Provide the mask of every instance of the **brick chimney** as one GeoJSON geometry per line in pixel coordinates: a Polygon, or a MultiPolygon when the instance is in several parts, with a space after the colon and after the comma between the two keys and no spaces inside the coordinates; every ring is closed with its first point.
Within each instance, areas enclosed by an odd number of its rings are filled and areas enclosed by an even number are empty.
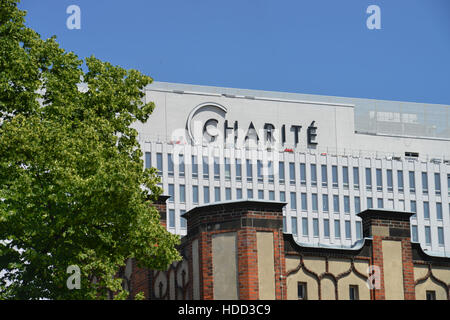
{"type": "Polygon", "coordinates": [[[373,289],[371,293],[372,299],[377,300],[404,299],[407,300],[415,300],[414,275],[410,234],[410,217],[415,213],[407,212],[400,212],[388,210],[369,209],[357,214],[362,218],[364,237],[372,238],[371,264],[378,267],[380,271],[380,288],[373,289]]]}
{"type": "Polygon", "coordinates": [[[187,239],[192,245],[192,255],[195,261],[193,273],[198,275],[198,282],[194,281],[193,296],[202,299],[238,299],[245,300],[268,299],[286,299],[286,281],[282,276],[285,272],[284,246],[282,228],[282,209],[286,203],[251,201],[245,200],[241,201],[226,202],[193,208],[183,216],[187,219],[187,239]]]}

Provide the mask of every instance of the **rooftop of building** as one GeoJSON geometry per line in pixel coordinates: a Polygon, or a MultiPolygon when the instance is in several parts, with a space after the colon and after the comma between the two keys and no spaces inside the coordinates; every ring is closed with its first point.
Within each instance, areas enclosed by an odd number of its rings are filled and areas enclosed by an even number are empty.
{"type": "Polygon", "coordinates": [[[328,104],[336,106],[352,107],[355,111],[355,129],[357,133],[384,135],[382,134],[418,138],[431,138],[450,141],[450,105],[369,99],[331,96],[297,93],[231,88],[164,82],[154,82],[147,86],[147,90],[199,95],[271,101],[328,104]]]}

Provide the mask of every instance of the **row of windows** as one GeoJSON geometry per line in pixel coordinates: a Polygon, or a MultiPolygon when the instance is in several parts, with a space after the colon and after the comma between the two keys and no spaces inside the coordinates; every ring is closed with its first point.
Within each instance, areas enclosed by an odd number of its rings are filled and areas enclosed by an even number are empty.
{"type": "MultiPolygon", "coordinates": [[[[179,185],[179,203],[186,203],[186,185],[179,185]]],[[[297,192],[290,192],[290,210],[297,210],[297,192]]],[[[329,212],[329,195],[322,193],[322,212],[329,212]]],[[[332,195],[333,213],[340,213],[339,195],[332,195]]],[[[428,201],[423,201],[423,219],[430,219],[430,205],[428,201]]],[[[193,185],[192,188],[192,201],[195,205],[199,203],[199,193],[198,186],[193,185]]],[[[443,220],[442,203],[438,202],[436,204],[435,219],[439,220],[443,220]]],[[[301,193],[301,211],[308,211],[307,197],[307,193],[301,193]]],[[[203,192],[204,198],[202,203],[210,203],[210,190],[209,186],[203,186],[203,192]]],[[[311,194],[312,206],[312,212],[318,212],[318,194],[311,194]]],[[[168,184],[169,202],[175,202],[175,195],[174,184],[168,184]]],[[[350,213],[350,196],[343,196],[344,209],[344,213],[350,213]]],[[[359,196],[354,196],[354,205],[355,213],[361,212],[361,202],[359,196]]],[[[221,202],[221,187],[214,187],[214,202],[221,202]]],[[[231,188],[225,188],[225,200],[232,200],[231,188]]],[[[410,200],[411,212],[417,212],[417,205],[415,200],[410,200]]],[[[236,198],[239,200],[243,198],[242,189],[237,187],[236,192],[236,198]]],[[[377,198],[377,208],[384,208],[384,200],[381,198],[377,198]]],[[[367,208],[374,208],[373,203],[373,198],[367,197],[367,208]]],[[[254,196],[252,189],[247,189],[247,198],[252,200],[254,196]]],[[[286,199],[285,191],[280,191],[280,201],[285,203],[286,199]]],[[[264,200],[264,190],[258,190],[258,199],[264,200]]],[[[275,200],[275,192],[271,190],[269,193],[269,200],[275,200]]],[[[399,200],[403,210],[405,209],[404,200],[399,200]]],[[[393,199],[387,199],[388,202],[392,200],[392,203],[387,206],[393,208],[393,199]]],[[[449,210],[450,212],[450,203],[449,210]]]]}
{"type": "MultiPolygon", "coordinates": [[[[324,238],[330,238],[330,219],[323,219],[322,230],[324,238]]],[[[302,235],[306,237],[309,236],[309,231],[308,218],[304,216],[301,220],[302,235]]],[[[341,238],[341,223],[339,219],[334,220],[334,238],[339,239],[341,238]]],[[[298,236],[298,221],[297,217],[291,217],[291,232],[294,236],[298,236]]],[[[444,246],[444,231],[443,227],[437,227],[438,246],[444,246]]],[[[319,237],[319,218],[312,218],[313,232],[313,237],[319,237]]],[[[432,240],[431,235],[431,226],[424,226],[425,240],[425,244],[430,245],[432,240]]],[[[175,209],[169,209],[169,219],[168,223],[170,228],[175,228],[175,209]]],[[[346,219],[344,223],[345,227],[345,239],[351,239],[351,222],[346,219]]],[[[418,225],[412,225],[411,227],[412,241],[418,242],[418,225]]],[[[356,221],[356,239],[362,239],[362,228],[361,221],[356,221]]],[[[181,216],[185,213],[185,210],[180,210],[180,225],[181,229],[186,229],[186,219],[181,216]]],[[[285,217],[283,217],[283,224],[284,232],[286,232],[286,226],[285,217]]]]}
{"type": "MultiPolygon", "coordinates": [[[[383,190],[382,169],[375,169],[376,187],[377,192],[383,190]]],[[[416,192],[416,180],[414,171],[408,171],[409,186],[409,190],[412,194],[416,192]]],[[[372,168],[365,168],[365,180],[366,190],[372,190],[372,168]]],[[[341,178],[344,188],[349,188],[349,168],[343,165],[341,178]]],[[[397,188],[399,192],[404,192],[404,175],[402,170],[397,170],[397,188]]],[[[386,169],[387,189],[388,192],[393,192],[393,173],[392,169],[386,169]]],[[[333,165],[331,170],[332,174],[332,187],[337,188],[339,184],[338,166],[333,165]]],[[[328,186],[328,180],[327,165],[321,165],[321,184],[324,188],[328,186]]],[[[310,164],[311,186],[317,186],[317,164],[310,164]]],[[[209,157],[203,156],[203,179],[209,179],[210,170],[209,167],[209,157]]],[[[353,167],[353,189],[359,189],[360,180],[359,175],[359,167],[353,167]]],[[[423,194],[428,194],[428,172],[421,172],[422,190],[423,194]]],[[[296,183],[295,162],[289,162],[289,177],[291,185],[296,183]]],[[[242,181],[242,165],[240,159],[235,159],[236,181],[242,181]]],[[[434,173],[434,188],[437,195],[441,194],[441,186],[440,173],[434,173]]],[[[267,168],[268,183],[274,183],[274,173],[273,162],[269,160],[267,168]]],[[[225,170],[225,180],[231,180],[231,163],[229,158],[225,158],[224,164],[225,170]]],[[[192,155],[192,178],[198,178],[198,161],[197,156],[192,155]]],[[[253,181],[253,171],[252,160],[246,159],[247,177],[247,181],[253,181]]],[[[219,158],[215,157],[213,167],[214,178],[220,180],[220,165],[219,158]]],[[[306,185],[306,164],[300,162],[300,181],[301,185],[306,185]]],[[[283,161],[279,161],[279,183],[285,183],[285,165],[283,161]]],[[[185,177],[185,166],[184,155],[179,155],[179,177],[185,177]]],[[[173,155],[168,153],[168,176],[174,176],[174,168],[173,155]]],[[[261,160],[257,160],[257,178],[259,182],[263,182],[263,164],[261,160]]],[[[157,170],[161,176],[163,169],[162,153],[157,153],[157,170]]],[[[145,152],[145,164],[146,168],[151,168],[151,152],[145,152]]],[[[448,190],[450,195],[450,174],[447,174],[448,190]]]]}
{"type": "MultiPolygon", "coordinates": [[[[426,226],[424,227],[425,241],[426,245],[431,245],[432,241],[432,237],[431,228],[430,226],[426,226]]],[[[437,231],[438,245],[440,246],[444,246],[444,231],[443,227],[437,227],[437,231]]],[[[411,228],[411,233],[412,239],[410,239],[414,242],[418,242],[418,226],[416,225],[412,225],[411,228]]]]}
{"type": "MultiPolygon", "coordinates": [[[[305,282],[298,282],[297,285],[297,291],[298,299],[301,300],[308,300],[308,290],[307,283],[305,282]]],[[[359,286],[357,285],[349,285],[349,294],[348,296],[349,300],[359,300],[359,286]]],[[[427,300],[428,298],[428,290],[427,292],[427,300]]],[[[434,299],[428,299],[431,300],[436,300],[434,299]]]]}
{"type": "MultiPolygon", "coordinates": [[[[330,238],[330,219],[323,219],[322,229],[322,233],[324,238],[330,238]]],[[[334,220],[334,239],[341,239],[342,234],[341,231],[341,221],[337,219],[334,220]]],[[[301,220],[301,224],[302,236],[307,237],[309,236],[309,226],[307,217],[303,217],[301,220]]],[[[293,216],[291,218],[291,232],[294,236],[298,236],[298,221],[297,217],[293,216]]],[[[312,225],[313,229],[312,232],[313,237],[319,237],[319,218],[312,218],[312,225]]],[[[344,235],[346,239],[351,239],[351,220],[344,220],[344,229],[345,233],[344,235]]],[[[362,239],[362,226],[361,221],[356,221],[356,240],[362,239]]],[[[285,217],[283,217],[284,221],[284,232],[286,232],[286,228],[285,217]]]]}
{"type": "MultiPolygon", "coordinates": [[[[308,287],[306,282],[298,282],[297,285],[297,295],[299,300],[308,300],[308,287]]],[[[348,299],[351,300],[359,300],[359,286],[353,284],[349,285],[349,291],[348,299]]],[[[427,290],[426,293],[426,300],[436,300],[436,291],[432,290],[427,290]]]]}

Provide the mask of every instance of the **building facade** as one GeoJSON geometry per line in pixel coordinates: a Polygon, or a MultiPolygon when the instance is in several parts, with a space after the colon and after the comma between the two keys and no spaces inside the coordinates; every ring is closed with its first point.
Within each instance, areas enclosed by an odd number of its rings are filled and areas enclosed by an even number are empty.
{"type": "Polygon", "coordinates": [[[165,194],[170,196],[167,205],[167,229],[175,234],[186,235],[187,225],[183,214],[197,207],[230,201],[251,200],[288,203],[283,208],[283,232],[291,235],[297,244],[308,246],[329,246],[336,249],[351,247],[363,238],[363,222],[358,213],[370,208],[414,213],[410,218],[411,242],[420,244],[424,251],[436,256],[450,256],[450,106],[308,95],[163,83],[154,83],[146,88],[146,102],[153,101],[156,107],[148,122],[135,124],[144,155],[145,167],[157,167],[165,194]]]}

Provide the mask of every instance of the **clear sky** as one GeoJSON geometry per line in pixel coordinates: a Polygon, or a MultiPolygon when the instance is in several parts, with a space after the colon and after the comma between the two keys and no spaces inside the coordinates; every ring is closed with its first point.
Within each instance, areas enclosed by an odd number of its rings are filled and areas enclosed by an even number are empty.
{"type": "Polygon", "coordinates": [[[450,0],[221,0],[22,0],[20,7],[28,11],[27,24],[41,34],[44,39],[55,34],[61,46],[83,58],[91,55],[126,68],[135,68],[159,81],[163,81],[240,88],[352,97],[450,104],[450,0]],[[81,30],[70,30],[66,27],[67,7],[73,4],[81,8],[81,30]],[[381,30],[369,30],[365,22],[371,14],[365,13],[369,5],[378,5],[381,10],[381,30]]]}

